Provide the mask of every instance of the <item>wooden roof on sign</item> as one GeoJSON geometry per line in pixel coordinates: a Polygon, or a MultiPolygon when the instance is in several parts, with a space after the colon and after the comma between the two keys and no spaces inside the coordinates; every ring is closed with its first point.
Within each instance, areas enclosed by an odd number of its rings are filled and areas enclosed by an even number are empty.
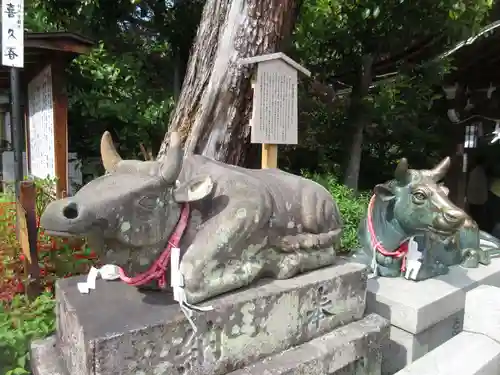
{"type": "MultiPolygon", "coordinates": [[[[24,63],[23,74],[29,77],[33,76],[47,64],[62,58],[68,61],[82,54],[88,54],[94,46],[94,42],[78,34],[67,32],[33,32],[25,31],[24,38],[24,63]]],[[[4,89],[9,87],[9,74],[10,68],[5,66],[0,66],[0,89],[4,89]]],[[[0,41],[1,39],[1,29],[0,31],[0,41]]]]}
{"type": "Polygon", "coordinates": [[[240,65],[246,65],[258,63],[267,61],[276,60],[282,60],[293,68],[307,76],[311,76],[311,72],[307,69],[280,51],[276,53],[268,54],[255,56],[253,57],[240,59],[239,62],[240,65]]]}

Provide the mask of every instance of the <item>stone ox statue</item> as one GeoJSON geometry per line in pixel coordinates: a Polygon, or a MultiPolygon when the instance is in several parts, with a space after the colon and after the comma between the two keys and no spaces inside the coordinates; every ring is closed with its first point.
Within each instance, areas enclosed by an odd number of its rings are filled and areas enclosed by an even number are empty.
{"type": "Polygon", "coordinates": [[[91,246],[102,255],[102,260],[121,266],[121,279],[131,285],[147,288],[166,289],[165,270],[168,266],[168,250],[173,246],[181,249],[180,269],[188,302],[195,303],[247,285],[258,278],[266,276],[282,279],[289,278],[301,272],[331,265],[335,258],[335,247],[339,243],[342,223],[337,205],[327,190],[315,182],[275,169],[251,170],[221,163],[199,155],[183,156],[178,134],[173,132],[166,156],[157,161],[122,160],[114,148],[110,134],[105,132],[101,141],[101,158],[107,174],[87,183],[75,196],[51,202],[41,217],[41,225],[48,234],[59,236],[86,236],[91,246]]]}
{"type": "Polygon", "coordinates": [[[460,264],[466,267],[476,267],[480,264],[486,265],[490,263],[490,256],[499,254],[500,240],[478,229],[477,225],[465,212],[454,205],[448,198],[448,189],[440,183],[450,166],[450,158],[446,158],[432,170],[419,170],[409,169],[407,159],[402,159],[395,170],[395,179],[376,186],[367,211],[367,215],[360,225],[359,236],[363,249],[355,254],[355,258],[371,265],[375,273],[381,276],[396,277],[401,275],[414,280],[421,280],[448,273],[448,266],[460,264]],[[419,249],[415,255],[408,252],[408,239],[414,237],[419,249]]]}

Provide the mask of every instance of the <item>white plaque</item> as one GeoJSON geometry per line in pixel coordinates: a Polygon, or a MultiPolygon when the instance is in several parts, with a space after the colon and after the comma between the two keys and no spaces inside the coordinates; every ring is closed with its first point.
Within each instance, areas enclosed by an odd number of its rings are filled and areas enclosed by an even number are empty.
{"type": "Polygon", "coordinates": [[[51,68],[48,64],[28,85],[29,126],[29,151],[31,171],[32,175],[39,178],[55,178],[55,151],[53,102],[52,83],[51,68]]]}
{"type": "Polygon", "coordinates": [[[281,60],[271,60],[258,63],[257,78],[254,88],[254,98],[253,102],[254,108],[252,121],[251,138],[251,143],[274,144],[298,144],[298,104],[297,81],[297,70],[281,60]]]}
{"type": "Polygon", "coordinates": [[[24,0],[2,0],[2,65],[12,67],[24,68],[24,0]]]}

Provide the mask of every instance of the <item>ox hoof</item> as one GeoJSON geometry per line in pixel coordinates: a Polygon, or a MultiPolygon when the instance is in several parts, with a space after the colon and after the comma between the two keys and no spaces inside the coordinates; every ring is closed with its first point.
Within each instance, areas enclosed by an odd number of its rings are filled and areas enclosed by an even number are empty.
{"type": "Polygon", "coordinates": [[[281,262],[279,269],[278,267],[278,272],[275,277],[280,280],[284,279],[288,279],[293,277],[301,272],[299,260],[287,260],[281,262]]]}
{"type": "Polygon", "coordinates": [[[448,274],[449,270],[449,267],[441,263],[436,262],[435,264],[428,264],[423,266],[418,273],[416,279],[415,277],[415,281],[422,281],[431,278],[439,276],[448,274]]]}
{"type": "Polygon", "coordinates": [[[184,289],[184,292],[186,297],[186,301],[190,304],[197,304],[210,298],[212,297],[203,291],[199,291],[193,292],[186,289],[184,289]]]}
{"type": "Polygon", "coordinates": [[[487,251],[481,250],[479,253],[479,263],[483,265],[487,265],[491,264],[491,259],[490,255],[487,251]]]}
{"type": "Polygon", "coordinates": [[[462,250],[462,260],[461,265],[466,268],[477,268],[479,264],[480,257],[478,251],[474,249],[466,249],[462,250]]]}

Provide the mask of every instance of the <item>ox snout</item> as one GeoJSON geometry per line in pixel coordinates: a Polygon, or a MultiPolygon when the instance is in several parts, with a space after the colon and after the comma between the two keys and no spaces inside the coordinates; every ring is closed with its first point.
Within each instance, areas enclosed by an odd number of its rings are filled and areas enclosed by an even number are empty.
{"type": "Polygon", "coordinates": [[[463,211],[458,209],[450,209],[442,212],[434,221],[433,225],[433,229],[444,234],[449,234],[461,227],[467,218],[467,214],[463,211]]]}
{"type": "Polygon", "coordinates": [[[40,219],[40,226],[49,234],[60,236],[77,236],[82,235],[88,232],[92,225],[92,221],[90,215],[86,214],[83,205],[78,202],[72,200],[70,198],[53,201],[47,206],[40,219]]]}

